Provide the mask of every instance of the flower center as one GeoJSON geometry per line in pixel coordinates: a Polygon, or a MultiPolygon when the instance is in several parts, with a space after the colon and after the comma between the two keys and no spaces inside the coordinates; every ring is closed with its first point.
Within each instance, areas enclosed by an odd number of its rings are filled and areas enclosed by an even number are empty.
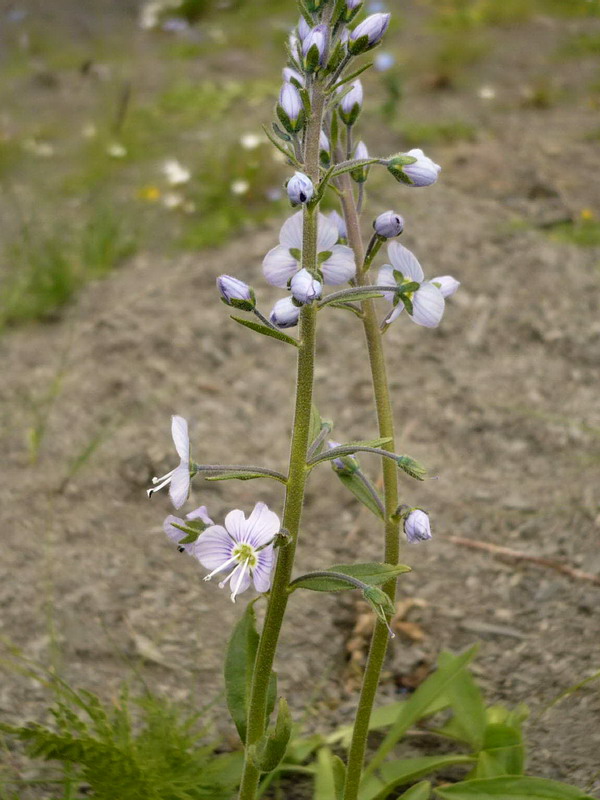
{"type": "Polygon", "coordinates": [[[231,554],[236,559],[239,564],[246,563],[250,568],[254,568],[256,565],[258,560],[256,550],[252,545],[245,543],[236,546],[231,554]]]}

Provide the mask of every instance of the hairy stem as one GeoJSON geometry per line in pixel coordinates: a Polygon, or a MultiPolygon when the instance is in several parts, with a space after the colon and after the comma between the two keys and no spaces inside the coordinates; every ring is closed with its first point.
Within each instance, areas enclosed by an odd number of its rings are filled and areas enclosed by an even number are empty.
{"type": "MultiPolygon", "coordinates": [[[[288,600],[288,588],[291,578],[304,498],[305,486],[308,470],[306,465],[309,436],[313,385],[317,310],[315,305],[305,305],[300,315],[300,343],[298,354],[295,408],[285,504],[282,525],[290,534],[289,543],[280,549],[254,666],[247,725],[246,757],[238,800],[255,800],[260,773],[248,755],[249,746],[257,742],[265,732],[268,689],[278,641],[288,600]]],[[[322,88],[317,81],[312,90],[312,111],[305,134],[305,171],[316,185],[319,178],[319,140],[324,110],[325,98],[322,88]]],[[[312,272],[317,270],[317,210],[304,207],[302,267],[312,272]]]]}
{"type": "MultiPolygon", "coordinates": [[[[388,631],[382,620],[377,620],[371,642],[358,705],[348,757],[343,800],[357,800],[366,748],[369,723],[388,643],[388,631]]],[[[362,302],[363,320],[372,378],[380,437],[390,439],[383,449],[395,452],[394,427],[383,346],[374,301],[370,299],[362,302]]],[[[397,465],[388,458],[382,458],[385,513],[385,547],[384,562],[395,565],[399,558],[399,523],[391,518],[399,503],[397,465]]],[[[346,173],[340,180],[342,205],[348,232],[348,238],[358,266],[357,285],[368,285],[368,274],[359,270],[364,261],[364,252],[357,209],[350,176],[346,173]]],[[[395,578],[382,587],[393,601],[395,597],[396,583],[395,578]]]]}

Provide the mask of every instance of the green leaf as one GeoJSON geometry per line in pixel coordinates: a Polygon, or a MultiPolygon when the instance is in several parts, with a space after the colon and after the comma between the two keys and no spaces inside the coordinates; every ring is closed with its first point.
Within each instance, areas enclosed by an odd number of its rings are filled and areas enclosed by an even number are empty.
{"type": "Polygon", "coordinates": [[[315,778],[313,800],[342,800],[343,787],[345,778],[345,766],[339,757],[333,754],[330,749],[326,747],[321,747],[317,754],[315,778]]]}
{"type": "Polygon", "coordinates": [[[231,319],[252,330],[265,335],[299,348],[299,343],[295,338],[291,337],[279,330],[274,329],[260,323],[231,315],[231,319]]]}
{"type": "Polygon", "coordinates": [[[554,781],[545,779],[520,776],[506,776],[488,779],[466,781],[434,789],[436,794],[444,800],[594,800],[575,787],[554,781]]]}
{"type": "Polygon", "coordinates": [[[523,774],[524,769],[525,755],[522,733],[519,726],[511,726],[503,724],[488,724],[485,730],[483,745],[478,764],[474,774],[474,778],[490,778],[508,775],[514,776],[523,774]]]}
{"type": "MultiPolygon", "coordinates": [[[[484,735],[486,728],[486,712],[482,694],[469,671],[464,669],[448,686],[447,691],[454,716],[452,721],[456,727],[456,731],[461,733],[461,740],[470,745],[476,753],[484,747],[484,735]]],[[[439,659],[440,668],[447,666],[452,657],[446,653],[441,653],[439,659]]],[[[504,774],[520,774],[518,771],[504,774]]]]}
{"type": "Polygon", "coordinates": [[[415,785],[402,794],[397,800],[429,800],[431,789],[431,784],[426,780],[415,785]]]}
{"type": "Polygon", "coordinates": [[[336,473],[339,479],[344,485],[354,496],[358,501],[372,512],[380,519],[384,519],[384,513],[371,492],[359,475],[354,474],[350,475],[339,472],[336,473]]]}
{"type": "Polygon", "coordinates": [[[309,574],[293,581],[291,585],[295,588],[302,588],[324,592],[335,592],[358,588],[355,583],[343,580],[342,575],[347,575],[369,586],[377,586],[383,584],[401,574],[410,571],[410,567],[403,565],[393,565],[375,562],[350,565],[337,565],[329,568],[314,576],[309,574]],[[338,576],[324,574],[322,573],[338,573],[338,576]]]}
{"type": "MultiPolygon", "coordinates": [[[[366,290],[362,291],[353,291],[348,294],[347,301],[360,302],[372,299],[377,299],[383,297],[384,295],[383,291],[366,290]]],[[[338,300],[328,301],[327,296],[319,303],[319,309],[328,305],[335,305],[335,303],[343,300],[343,298],[339,298],[338,300]]]]}
{"type": "Polygon", "coordinates": [[[392,441],[392,437],[385,437],[383,438],[379,438],[368,440],[352,441],[346,444],[340,445],[343,447],[350,447],[354,446],[361,447],[367,447],[380,448],[388,444],[392,441]]]}
{"type": "Polygon", "coordinates": [[[449,656],[444,665],[439,667],[435,672],[424,681],[404,704],[397,718],[370,762],[365,774],[371,773],[380,767],[388,754],[411,726],[425,714],[428,708],[447,688],[451,682],[474,656],[478,646],[474,646],[458,656],[449,656]]]}
{"type": "Polygon", "coordinates": [[[279,702],[278,714],[274,728],[266,732],[259,740],[248,748],[249,755],[257,769],[263,772],[271,772],[279,765],[285,754],[290,739],[292,727],[292,720],[288,705],[285,699],[281,698],[279,702]]]}
{"type": "Polygon", "coordinates": [[[226,697],[228,709],[240,736],[241,741],[245,744],[247,717],[247,702],[249,697],[254,663],[259,640],[259,636],[256,627],[256,617],[253,605],[249,604],[233,631],[227,649],[224,668],[226,697]]]}
{"type": "Polygon", "coordinates": [[[394,789],[410,783],[443,768],[459,764],[474,764],[476,757],[459,754],[449,755],[402,759],[385,764],[379,771],[380,780],[376,781],[375,776],[370,776],[359,793],[359,800],[385,800],[394,789]]]}

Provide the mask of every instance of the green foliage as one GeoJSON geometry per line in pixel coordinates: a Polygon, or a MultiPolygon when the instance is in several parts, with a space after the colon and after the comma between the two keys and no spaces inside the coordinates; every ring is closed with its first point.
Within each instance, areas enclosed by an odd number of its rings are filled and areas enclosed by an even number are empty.
{"type": "Polygon", "coordinates": [[[254,744],[249,746],[250,757],[259,771],[264,772],[272,772],[284,758],[290,738],[292,729],[292,720],[287,701],[281,697],[274,728],[269,730],[254,744]]]}
{"type": "Polygon", "coordinates": [[[269,327],[261,323],[231,315],[231,319],[248,328],[256,332],[271,338],[273,338],[288,344],[298,347],[299,345],[298,341],[284,333],[280,330],[269,327]]]}
{"type": "Polygon", "coordinates": [[[582,218],[576,221],[559,223],[548,230],[549,235],[557,241],[576,245],[582,247],[595,247],[600,245],[600,221],[593,218],[582,218]]]}
{"type": "Polygon", "coordinates": [[[343,581],[343,576],[347,575],[370,586],[378,586],[386,583],[401,574],[410,571],[410,567],[403,565],[393,565],[375,562],[345,565],[337,565],[330,567],[326,570],[313,574],[309,573],[294,580],[291,585],[294,589],[302,588],[320,592],[336,592],[358,588],[355,583],[343,581]]]}
{"type": "Polygon", "coordinates": [[[229,800],[239,780],[241,765],[240,754],[215,754],[215,742],[207,742],[208,728],[197,725],[202,714],[190,715],[174,704],[150,694],[131,700],[127,691],[123,691],[115,703],[104,705],[96,695],[82,690],[76,691],[61,683],[59,687],[60,699],[52,709],[53,725],[48,726],[35,723],[16,727],[3,725],[1,729],[24,743],[31,758],[60,762],[64,767],[66,784],[89,784],[89,794],[97,800],[114,800],[116,789],[120,800],[229,800]]]}

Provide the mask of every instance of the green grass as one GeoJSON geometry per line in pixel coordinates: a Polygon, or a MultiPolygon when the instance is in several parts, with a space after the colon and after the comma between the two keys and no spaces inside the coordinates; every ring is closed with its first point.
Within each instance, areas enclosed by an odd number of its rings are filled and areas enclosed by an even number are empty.
{"type": "Polygon", "coordinates": [[[552,227],[549,231],[549,235],[557,241],[576,245],[582,247],[596,247],[600,246],[600,221],[593,219],[582,219],[572,222],[564,222],[552,227]]]}

